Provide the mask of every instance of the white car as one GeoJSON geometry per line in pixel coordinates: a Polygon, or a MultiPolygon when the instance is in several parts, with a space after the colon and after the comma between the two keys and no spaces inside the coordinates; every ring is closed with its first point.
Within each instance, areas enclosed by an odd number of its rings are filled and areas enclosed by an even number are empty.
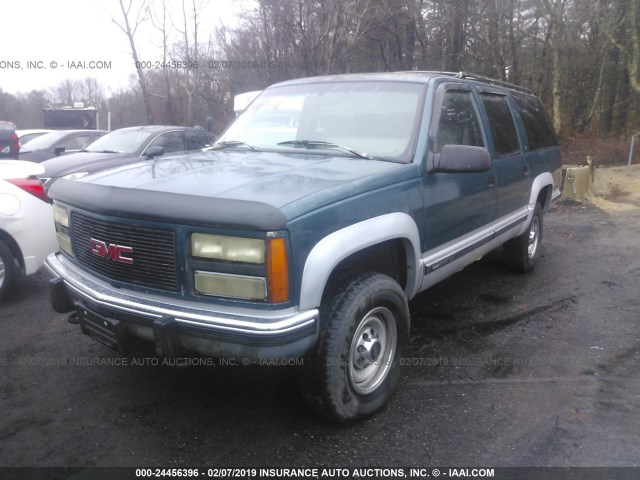
{"type": "Polygon", "coordinates": [[[14,287],[17,276],[33,274],[42,266],[47,255],[58,249],[51,204],[42,184],[37,177],[44,172],[44,167],[37,163],[15,160],[0,160],[0,300],[14,287]]]}
{"type": "Polygon", "coordinates": [[[22,130],[16,130],[16,133],[19,139],[21,145],[24,145],[35,138],[42,135],[53,132],[55,130],[45,129],[24,129],[22,130]]]}

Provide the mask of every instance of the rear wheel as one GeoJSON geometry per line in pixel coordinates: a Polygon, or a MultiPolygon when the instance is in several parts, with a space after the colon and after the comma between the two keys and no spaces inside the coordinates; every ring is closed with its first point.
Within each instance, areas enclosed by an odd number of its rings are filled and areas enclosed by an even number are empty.
{"type": "Polygon", "coordinates": [[[528,273],[534,270],[536,264],[540,256],[542,242],[543,226],[542,206],[537,202],[528,228],[523,234],[505,243],[504,248],[504,252],[506,260],[510,268],[515,271],[521,273],[528,273]]]}
{"type": "Polygon", "coordinates": [[[406,340],[409,321],[409,315],[406,297],[397,282],[382,274],[369,273],[355,276],[342,277],[323,301],[321,308],[321,329],[319,341],[311,354],[306,357],[300,383],[303,396],[312,407],[326,417],[344,423],[350,423],[375,413],[389,400],[399,377],[399,361],[402,347],[406,340]]]}
{"type": "Polygon", "coordinates": [[[0,299],[3,299],[10,291],[12,289],[16,279],[17,272],[13,255],[7,246],[0,240],[0,299]]]}

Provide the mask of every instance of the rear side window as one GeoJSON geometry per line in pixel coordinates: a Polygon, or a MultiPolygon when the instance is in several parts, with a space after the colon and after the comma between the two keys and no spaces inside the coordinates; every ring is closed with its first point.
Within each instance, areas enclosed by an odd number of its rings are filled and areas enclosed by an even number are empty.
{"type": "Polygon", "coordinates": [[[516,128],[506,96],[497,94],[485,93],[480,94],[490,124],[490,128],[495,148],[496,156],[502,156],[512,154],[520,151],[516,128]]]}
{"type": "Polygon", "coordinates": [[[467,91],[447,91],[444,96],[438,124],[437,134],[435,138],[434,153],[441,153],[442,149],[445,145],[457,145],[484,146],[480,125],[471,97],[471,93],[467,91]]]}
{"type": "Polygon", "coordinates": [[[528,139],[530,150],[534,150],[547,147],[559,145],[556,135],[549,119],[539,99],[531,95],[527,95],[519,93],[513,93],[513,97],[523,122],[528,139]]]}

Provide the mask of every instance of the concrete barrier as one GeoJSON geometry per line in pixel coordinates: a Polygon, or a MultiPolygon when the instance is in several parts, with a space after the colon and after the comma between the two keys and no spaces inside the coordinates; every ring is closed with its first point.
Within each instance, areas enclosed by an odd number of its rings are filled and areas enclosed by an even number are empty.
{"type": "Polygon", "coordinates": [[[595,171],[593,167],[593,161],[591,157],[587,157],[588,165],[586,166],[567,166],[563,167],[563,187],[561,200],[570,199],[582,202],[585,200],[585,196],[590,190],[594,180],[595,171]]]}

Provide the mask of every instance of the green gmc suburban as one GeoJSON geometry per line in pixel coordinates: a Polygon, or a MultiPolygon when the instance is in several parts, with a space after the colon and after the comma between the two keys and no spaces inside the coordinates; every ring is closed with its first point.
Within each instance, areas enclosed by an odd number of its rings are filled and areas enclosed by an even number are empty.
{"type": "Polygon", "coordinates": [[[300,388],[307,402],[326,417],[347,423],[373,414],[389,400],[399,377],[399,359],[410,332],[409,299],[502,245],[509,265],[517,271],[531,272],[540,256],[544,215],[560,194],[561,161],[557,138],[539,100],[523,88],[471,75],[434,72],[402,72],[329,76],[286,81],[265,89],[206,152],[153,158],[74,180],[59,180],[50,188],[60,251],[47,257],[52,305],[57,312],[70,312],[85,334],[126,354],[142,339],[154,343],[158,355],[172,357],[195,354],[263,361],[301,359],[300,388]]]}

